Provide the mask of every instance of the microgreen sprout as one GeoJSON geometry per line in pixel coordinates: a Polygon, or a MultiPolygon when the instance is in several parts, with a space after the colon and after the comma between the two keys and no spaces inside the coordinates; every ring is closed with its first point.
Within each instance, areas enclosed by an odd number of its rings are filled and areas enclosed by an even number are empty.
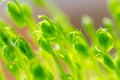
{"type": "Polygon", "coordinates": [[[96,35],[97,33],[98,43],[99,45],[103,51],[107,51],[108,52],[113,48],[114,44],[113,38],[112,37],[110,33],[105,29],[99,28],[101,29],[97,30],[96,35]]]}

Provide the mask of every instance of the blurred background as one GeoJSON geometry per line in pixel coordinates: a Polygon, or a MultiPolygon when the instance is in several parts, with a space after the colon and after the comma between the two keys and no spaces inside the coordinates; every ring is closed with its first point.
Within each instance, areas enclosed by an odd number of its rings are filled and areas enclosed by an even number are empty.
{"type": "MultiPolygon", "coordinates": [[[[109,12],[107,8],[107,0],[53,0],[53,1],[58,7],[60,9],[65,13],[67,14],[70,19],[71,23],[77,27],[81,28],[80,27],[80,22],[81,16],[82,16],[86,14],[93,18],[96,27],[102,26],[102,18],[107,16],[108,18],[109,16],[109,12]]],[[[27,3],[32,7],[34,15],[35,15],[35,17],[40,14],[46,14],[45,10],[35,5],[32,1],[33,0],[19,0],[20,2],[27,3]]],[[[6,8],[7,1],[13,1],[11,0],[0,0],[0,18],[1,18],[9,20],[9,18],[6,13],[7,7],[6,8]]]]}

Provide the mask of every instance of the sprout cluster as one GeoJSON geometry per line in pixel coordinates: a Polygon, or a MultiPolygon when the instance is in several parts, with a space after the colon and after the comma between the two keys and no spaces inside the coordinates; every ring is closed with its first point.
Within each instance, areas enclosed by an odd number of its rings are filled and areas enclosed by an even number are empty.
{"type": "Polygon", "coordinates": [[[52,2],[48,3],[47,0],[32,0],[38,5],[42,7],[48,11],[52,17],[51,19],[44,15],[39,15],[38,17],[43,20],[39,22],[37,22],[34,18],[31,9],[28,5],[19,3],[17,0],[13,0],[13,2],[9,1],[7,7],[9,15],[10,16],[12,20],[18,28],[22,28],[27,27],[30,33],[32,39],[37,48],[34,52],[30,44],[27,40],[15,31],[13,27],[1,20],[0,23],[0,62],[1,60],[0,67],[0,80],[8,80],[3,69],[3,64],[7,71],[8,71],[13,75],[15,80],[120,80],[120,38],[119,34],[120,28],[120,12],[119,7],[120,9],[120,4],[119,0],[108,0],[109,11],[110,11],[116,23],[115,23],[109,18],[105,18],[103,19],[103,23],[104,27],[99,27],[101,28],[97,29],[94,27],[94,23],[90,17],[88,16],[83,16],[81,20],[82,25],[88,36],[89,36],[90,40],[86,39],[86,38],[81,30],[75,28],[70,22],[67,16],[58,9],[52,2]]]}

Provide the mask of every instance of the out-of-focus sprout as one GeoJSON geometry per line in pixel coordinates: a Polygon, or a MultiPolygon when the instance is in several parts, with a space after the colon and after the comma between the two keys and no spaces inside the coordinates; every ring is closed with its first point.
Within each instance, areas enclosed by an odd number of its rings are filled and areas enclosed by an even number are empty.
{"type": "Polygon", "coordinates": [[[46,69],[45,68],[43,65],[37,62],[36,61],[35,59],[33,62],[32,60],[32,63],[30,65],[30,70],[33,75],[33,80],[54,80],[54,76],[51,74],[53,73],[51,73],[46,69]]]}
{"type": "Polygon", "coordinates": [[[104,28],[105,26],[112,35],[116,33],[115,32],[113,21],[109,18],[107,18],[107,17],[103,19],[104,28]]]}
{"type": "Polygon", "coordinates": [[[12,18],[17,25],[21,27],[22,25],[22,27],[26,25],[26,21],[22,13],[17,5],[10,2],[8,4],[8,10],[12,18]]]}
{"type": "Polygon", "coordinates": [[[87,36],[88,34],[90,38],[92,43],[96,44],[96,38],[94,25],[93,20],[88,16],[83,16],[81,20],[82,25],[85,30],[87,34],[87,36]]]}
{"type": "Polygon", "coordinates": [[[16,1],[18,0],[14,0],[15,3],[9,2],[8,3],[8,11],[11,17],[18,27],[23,27],[28,26],[31,30],[35,28],[32,28],[33,25],[34,27],[34,21],[31,10],[27,5],[21,5],[16,1]]]}
{"type": "Polygon", "coordinates": [[[108,6],[110,7],[108,7],[111,13],[117,24],[117,29],[120,30],[120,22],[119,24],[120,19],[119,14],[120,16],[120,9],[119,11],[120,7],[120,3],[119,0],[108,0],[108,6]]]}

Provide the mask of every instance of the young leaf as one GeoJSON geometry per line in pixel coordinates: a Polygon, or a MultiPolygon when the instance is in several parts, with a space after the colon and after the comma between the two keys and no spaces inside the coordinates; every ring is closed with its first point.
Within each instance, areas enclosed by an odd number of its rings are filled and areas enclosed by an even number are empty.
{"type": "Polygon", "coordinates": [[[113,61],[107,54],[103,54],[102,57],[103,55],[103,61],[106,67],[107,67],[112,70],[115,70],[116,68],[116,67],[113,61]]]}
{"type": "Polygon", "coordinates": [[[85,42],[87,43],[87,42],[84,36],[81,31],[71,31],[73,32],[69,32],[66,37],[67,37],[67,38],[70,42],[74,42],[73,38],[74,40],[74,37],[79,36],[84,39],[85,42]]]}
{"type": "Polygon", "coordinates": [[[54,26],[49,22],[45,20],[40,22],[40,26],[39,27],[43,35],[47,37],[52,37],[56,35],[55,31],[56,33],[54,26]]]}
{"type": "Polygon", "coordinates": [[[43,50],[47,51],[48,53],[52,53],[52,48],[49,42],[45,37],[41,37],[39,40],[39,44],[43,50]]]}
{"type": "Polygon", "coordinates": [[[4,46],[2,50],[2,54],[7,61],[10,62],[8,61],[13,61],[17,58],[16,57],[14,53],[14,49],[13,46],[4,46]],[[12,52],[11,53],[11,51],[12,51],[12,52]]]}
{"type": "Polygon", "coordinates": [[[82,33],[83,32],[77,31],[71,31],[73,32],[69,32],[67,35],[67,38],[70,42],[71,44],[72,42],[73,46],[78,53],[85,57],[86,56],[88,56],[89,47],[87,41],[82,33]]]}
{"type": "Polygon", "coordinates": [[[99,47],[103,50],[108,52],[113,48],[114,44],[113,38],[112,37],[110,33],[105,29],[99,28],[101,29],[98,29],[96,33],[98,41],[99,47]]]}
{"type": "Polygon", "coordinates": [[[76,36],[75,38],[74,36],[74,40],[73,38],[74,42],[73,45],[76,51],[80,54],[85,57],[89,56],[89,46],[88,45],[82,37],[76,36]]]}
{"type": "Polygon", "coordinates": [[[18,48],[19,49],[20,49],[23,54],[30,60],[34,58],[34,55],[28,43],[21,37],[19,37],[16,41],[15,43],[18,48]]]}

